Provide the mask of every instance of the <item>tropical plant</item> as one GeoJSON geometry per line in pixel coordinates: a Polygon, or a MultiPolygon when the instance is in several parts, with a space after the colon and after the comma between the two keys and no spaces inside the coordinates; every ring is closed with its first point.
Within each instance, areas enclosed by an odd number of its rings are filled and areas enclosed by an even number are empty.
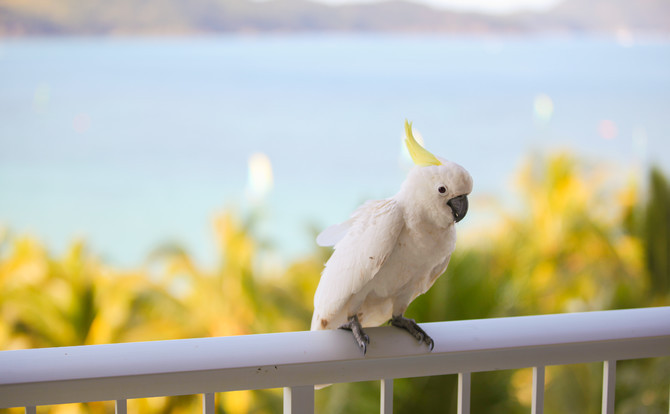
{"type": "MultiPolygon", "coordinates": [[[[219,263],[212,269],[200,266],[182,246],[167,245],[157,248],[144,265],[134,270],[118,270],[103,263],[79,240],[62,256],[55,255],[33,238],[11,236],[6,230],[0,233],[0,350],[275,332],[308,329],[311,314],[313,294],[329,250],[322,249],[281,269],[273,265],[274,248],[256,235],[257,213],[245,216],[230,208],[216,216],[214,227],[219,248],[219,263]]],[[[566,154],[528,159],[517,178],[517,208],[505,208],[495,204],[485,228],[470,228],[461,238],[448,269],[428,293],[418,298],[410,307],[407,315],[423,322],[649,306],[670,304],[669,244],[670,226],[670,187],[658,168],[652,171],[646,204],[635,186],[612,187],[606,170],[583,163],[566,154]]],[[[619,362],[616,394],[618,413],[666,413],[670,362],[666,359],[619,362]]],[[[599,410],[602,364],[547,367],[545,413],[599,410]]],[[[528,412],[531,392],[531,369],[472,374],[472,412],[528,412]]],[[[395,380],[395,412],[456,412],[456,375],[395,380]]],[[[379,382],[335,384],[316,394],[317,412],[332,413],[370,412],[378,409],[379,382]]],[[[281,390],[226,392],[218,395],[218,413],[265,413],[281,411],[281,390]]],[[[130,412],[185,413],[199,409],[199,397],[131,399],[130,412]]],[[[114,411],[110,403],[52,406],[53,413],[101,413],[114,411]]]]}

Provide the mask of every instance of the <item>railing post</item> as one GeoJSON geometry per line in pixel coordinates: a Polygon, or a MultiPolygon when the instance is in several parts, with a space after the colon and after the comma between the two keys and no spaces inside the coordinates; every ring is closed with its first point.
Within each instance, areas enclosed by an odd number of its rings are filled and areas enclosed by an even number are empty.
{"type": "Polygon", "coordinates": [[[284,414],[314,414],[314,385],[307,385],[309,386],[286,387],[284,388],[283,411],[284,414]]]}
{"type": "Polygon", "coordinates": [[[380,402],[380,414],[393,414],[393,379],[381,379],[380,402]]]}
{"type": "Polygon", "coordinates": [[[202,398],[203,414],[215,414],[216,410],[215,401],[215,394],[213,393],[204,393],[206,394],[202,394],[202,398]]]}
{"type": "Polygon", "coordinates": [[[533,373],[532,396],[532,414],[543,414],[544,398],[545,374],[545,366],[539,366],[537,367],[533,367],[533,373]]]}
{"type": "Polygon", "coordinates": [[[616,373],[616,360],[604,361],[603,374],[602,414],[614,414],[616,373]]]}
{"type": "Polygon", "coordinates": [[[471,372],[463,372],[458,374],[458,397],[457,414],[470,414],[470,399],[471,377],[471,372]]]}
{"type": "Polygon", "coordinates": [[[29,407],[25,407],[25,414],[36,414],[36,407],[34,406],[27,406],[29,407]]]}
{"type": "Polygon", "coordinates": [[[115,403],[115,414],[127,414],[127,400],[123,399],[121,400],[116,400],[115,403]]]}

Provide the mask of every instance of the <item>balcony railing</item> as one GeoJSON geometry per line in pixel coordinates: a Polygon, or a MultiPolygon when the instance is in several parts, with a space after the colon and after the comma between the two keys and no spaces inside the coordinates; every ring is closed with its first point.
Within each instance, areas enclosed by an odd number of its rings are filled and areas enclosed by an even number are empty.
{"type": "Polygon", "coordinates": [[[458,413],[469,413],[470,374],[474,372],[533,367],[533,413],[542,413],[543,406],[545,366],[604,361],[602,413],[613,413],[617,360],[670,356],[670,307],[651,308],[432,323],[421,324],[436,342],[432,352],[404,332],[393,327],[367,328],[371,341],[364,357],[347,331],[294,332],[241,336],[6,351],[0,352],[0,408],[25,407],[26,413],[36,413],[36,406],[89,401],[116,401],[116,413],[125,413],[127,399],[161,396],[203,394],[203,413],[215,413],[214,398],[216,392],[284,387],[284,413],[312,413],[314,409],[314,384],[381,380],[381,413],[392,413],[393,379],[448,374],[459,374],[458,413]]]}

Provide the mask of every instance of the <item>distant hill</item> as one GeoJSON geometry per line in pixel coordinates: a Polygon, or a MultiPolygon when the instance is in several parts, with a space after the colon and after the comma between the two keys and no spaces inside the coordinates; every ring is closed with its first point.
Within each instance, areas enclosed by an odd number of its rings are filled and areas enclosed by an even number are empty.
{"type": "Polygon", "coordinates": [[[81,35],[103,36],[114,35],[173,35],[233,33],[294,32],[438,32],[471,34],[545,32],[572,33],[638,33],[667,35],[670,31],[670,0],[565,0],[552,10],[541,13],[522,13],[500,16],[439,10],[416,3],[394,0],[377,3],[331,6],[306,0],[94,0],[0,0],[0,36],[81,35]]]}
{"type": "Polygon", "coordinates": [[[529,30],[540,31],[583,33],[620,33],[624,31],[637,34],[646,34],[667,35],[670,31],[670,1],[662,0],[564,0],[553,9],[546,13],[520,15],[516,17],[517,21],[524,23],[529,30]]]}

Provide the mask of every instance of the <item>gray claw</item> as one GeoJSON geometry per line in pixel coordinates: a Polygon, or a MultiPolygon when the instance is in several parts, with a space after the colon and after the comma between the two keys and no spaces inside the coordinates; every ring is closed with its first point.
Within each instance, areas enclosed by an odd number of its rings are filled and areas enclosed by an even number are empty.
{"type": "Polygon", "coordinates": [[[340,326],[339,328],[351,331],[357,344],[362,349],[364,356],[367,350],[367,346],[370,342],[369,336],[364,332],[356,314],[348,318],[348,322],[340,326]]]}
{"type": "Polygon", "coordinates": [[[406,318],[401,315],[394,315],[390,321],[392,325],[407,331],[419,341],[424,343],[429,346],[431,351],[433,350],[434,346],[434,341],[414,320],[406,318]]]}

